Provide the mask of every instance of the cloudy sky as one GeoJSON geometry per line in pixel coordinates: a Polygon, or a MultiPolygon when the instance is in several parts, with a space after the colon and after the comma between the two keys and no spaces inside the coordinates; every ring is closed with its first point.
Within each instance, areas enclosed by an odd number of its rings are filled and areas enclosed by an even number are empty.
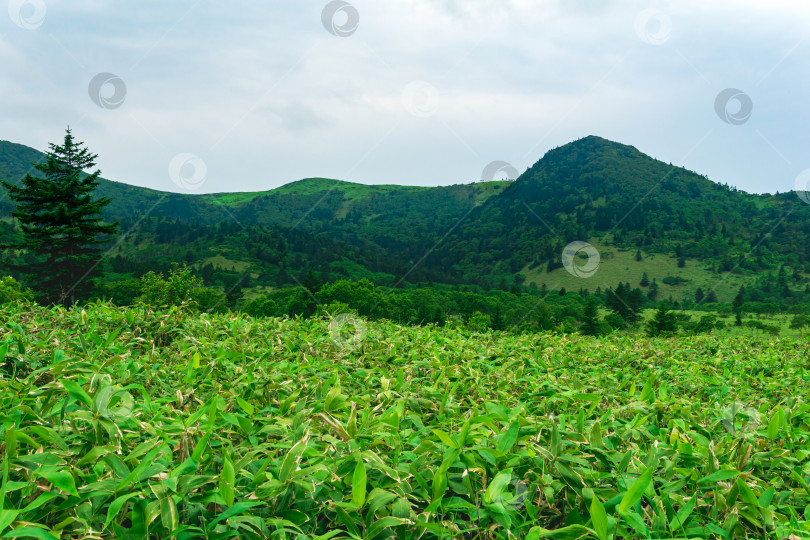
{"type": "Polygon", "coordinates": [[[352,0],[352,4],[319,0],[171,0],[7,0],[8,14],[0,12],[0,138],[42,149],[61,138],[66,125],[98,155],[105,178],[178,193],[266,190],[301,178],[319,176],[373,184],[445,185],[478,181],[488,163],[502,159],[521,173],[550,149],[590,134],[629,144],[646,153],[751,192],[788,191],[809,166],[810,4],[807,0],[679,0],[675,1],[589,0],[352,0]]]}

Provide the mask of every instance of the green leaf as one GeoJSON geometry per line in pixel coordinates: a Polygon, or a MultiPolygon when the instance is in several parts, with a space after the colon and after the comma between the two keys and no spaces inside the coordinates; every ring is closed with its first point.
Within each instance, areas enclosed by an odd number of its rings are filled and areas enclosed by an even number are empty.
{"type": "Polygon", "coordinates": [[[643,519],[640,515],[635,512],[626,512],[621,514],[622,519],[635,530],[640,534],[646,536],[648,535],[648,529],[643,519]]]}
{"type": "Polygon", "coordinates": [[[449,435],[445,432],[437,429],[430,430],[447,446],[455,449],[459,447],[458,443],[452,440],[449,435]]]}
{"type": "Polygon", "coordinates": [[[670,523],[669,526],[671,532],[675,532],[684,527],[688,519],[695,507],[697,494],[693,496],[677,513],[670,523]]]}
{"type": "Polygon", "coordinates": [[[782,424],[782,418],[783,412],[781,406],[777,406],[777,407],[772,416],[767,428],[767,437],[770,439],[775,439],[778,437],[781,424],[782,424]]]}
{"type": "Polygon", "coordinates": [[[11,530],[1,536],[4,538],[34,538],[42,540],[58,540],[57,537],[40,528],[31,526],[27,526],[20,528],[11,530]]]}
{"type": "Polygon", "coordinates": [[[412,522],[408,519],[398,518],[396,517],[388,516],[380,519],[373,523],[368,529],[364,538],[370,540],[377,536],[386,529],[408,524],[412,522]]]}
{"type": "Polygon", "coordinates": [[[206,525],[206,530],[212,530],[216,524],[231,517],[239,514],[246,510],[255,506],[263,505],[265,503],[259,502],[240,502],[235,504],[220,514],[213,520],[206,525]]]}
{"type": "Polygon", "coordinates": [[[724,470],[719,470],[706,476],[698,481],[699,484],[710,483],[714,483],[727,480],[736,477],[740,472],[735,470],[730,470],[722,469],[724,470]]]}
{"type": "Polygon", "coordinates": [[[624,513],[634,506],[641,498],[643,494],[647,489],[651,481],[653,473],[653,467],[648,467],[632,485],[623,498],[617,509],[618,509],[619,513],[624,513]]]}
{"type": "Polygon", "coordinates": [[[491,483],[488,486],[485,493],[484,500],[487,504],[491,504],[500,501],[502,497],[501,497],[506,488],[510,483],[512,475],[512,469],[508,469],[498,473],[493,479],[491,483]]]}
{"type": "Polygon", "coordinates": [[[171,496],[160,499],[161,520],[163,527],[167,529],[171,532],[178,528],[179,528],[179,517],[176,505],[171,496]]]}
{"type": "Polygon", "coordinates": [[[50,467],[43,467],[34,473],[36,476],[44,478],[54,486],[66,493],[78,497],[78,493],[76,489],[73,476],[67,471],[50,467]]]}
{"type": "Polygon", "coordinates": [[[595,495],[594,495],[590,508],[591,519],[593,528],[599,540],[607,540],[608,536],[608,526],[607,515],[604,506],[595,495]]]}
{"type": "Polygon", "coordinates": [[[219,479],[219,493],[225,503],[228,507],[233,506],[234,502],[234,490],[235,474],[233,465],[229,456],[225,455],[224,458],[222,470],[219,479]]]}
{"type": "Polygon", "coordinates": [[[20,511],[14,510],[0,510],[0,532],[6,529],[16,518],[20,511]]]}
{"type": "Polygon", "coordinates": [[[125,503],[129,500],[141,494],[140,492],[128,493],[130,494],[123,495],[115,499],[110,505],[107,511],[107,517],[104,524],[102,530],[105,530],[116,517],[125,503]]]}
{"type": "Polygon", "coordinates": [[[365,465],[363,459],[359,458],[352,477],[352,502],[360,508],[362,508],[365,502],[366,496],[367,478],[365,465]]]}
{"type": "Polygon", "coordinates": [[[298,466],[301,457],[307,445],[307,436],[293,446],[287,454],[282,462],[279,472],[279,480],[286,483],[290,477],[291,473],[295,471],[298,466]]]}
{"type": "Polygon", "coordinates": [[[251,404],[240,397],[236,396],[236,400],[240,407],[248,416],[252,416],[255,412],[255,408],[251,404]]]}
{"type": "Polygon", "coordinates": [[[69,395],[88,407],[92,407],[92,399],[88,393],[77,383],[75,381],[67,380],[61,381],[62,386],[66,389],[69,395]]]}
{"type": "Polygon", "coordinates": [[[552,530],[549,530],[539,526],[532,526],[524,540],[536,540],[540,538],[552,538],[564,540],[575,540],[583,538],[590,533],[595,535],[596,532],[580,524],[576,524],[552,530]]]}
{"type": "Polygon", "coordinates": [[[503,453],[508,453],[513,447],[519,436],[519,430],[520,426],[518,421],[513,421],[510,425],[506,432],[501,435],[497,446],[497,450],[503,453]]]}

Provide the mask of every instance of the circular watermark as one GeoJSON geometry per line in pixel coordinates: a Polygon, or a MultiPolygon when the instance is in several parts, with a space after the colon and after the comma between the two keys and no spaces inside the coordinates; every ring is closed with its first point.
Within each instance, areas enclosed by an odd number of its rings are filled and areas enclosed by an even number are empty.
{"type": "Polygon", "coordinates": [[[8,13],[13,23],[22,29],[31,30],[37,29],[43,23],[46,16],[47,10],[46,6],[43,0],[10,0],[8,7],[8,13]]]}
{"type": "Polygon", "coordinates": [[[653,45],[661,45],[668,41],[671,35],[672,29],[672,22],[668,14],[660,9],[649,8],[641,11],[636,15],[634,23],[636,35],[644,42],[653,45]]]}
{"type": "Polygon", "coordinates": [[[798,175],[794,184],[794,190],[799,198],[806,204],[810,204],[810,169],[806,169],[798,175]]]}
{"type": "Polygon", "coordinates": [[[169,164],[168,170],[170,179],[178,186],[184,189],[193,191],[198,189],[202,186],[206,179],[207,173],[207,167],[204,161],[193,153],[180,153],[173,157],[169,164]]]}
{"type": "Polygon", "coordinates": [[[504,494],[505,496],[501,502],[507,510],[518,511],[522,510],[525,506],[525,502],[529,495],[529,488],[527,483],[521,479],[514,476],[509,483],[514,489],[504,494]]]}
{"type": "Polygon", "coordinates": [[[333,35],[339,37],[348,37],[355,33],[359,25],[359,11],[351,4],[342,0],[334,0],[326,4],[322,12],[322,22],[327,31],[333,35]]]}
{"type": "Polygon", "coordinates": [[[572,275],[579,278],[591,278],[596,272],[600,263],[600,255],[597,249],[588,243],[583,241],[576,241],[569,244],[563,249],[562,256],[562,263],[566,270],[572,275]],[[577,264],[576,258],[588,258],[584,264],[577,264]]]}
{"type": "Polygon", "coordinates": [[[755,431],[761,423],[761,418],[757,408],[746,406],[741,402],[735,401],[723,409],[722,414],[721,421],[726,430],[733,435],[737,435],[755,431]]]}
{"type": "Polygon", "coordinates": [[[418,117],[425,118],[432,116],[437,112],[440,100],[440,94],[436,87],[424,81],[419,80],[410,82],[404,89],[402,95],[402,99],[405,109],[411,114],[418,117]]]}
{"type": "Polygon", "coordinates": [[[334,317],[330,318],[329,327],[329,334],[331,339],[339,349],[346,352],[355,350],[362,346],[366,338],[367,332],[367,325],[363,320],[355,315],[347,313],[342,313],[334,317]]]}
{"type": "Polygon", "coordinates": [[[505,179],[509,181],[514,181],[518,176],[518,172],[516,168],[507,162],[503,161],[497,161],[497,160],[488,164],[484,169],[481,176],[481,182],[488,182],[502,179],[500,178],[496,178],[496,175],[501,177],[505,176],[505,179]]]}
{"type": "Polygon", "coordinates": [[[126,97],[127,89],[126,85],[123,79],[111,73],[102,72],[92,78],[88,86],[88,94],[92,101],[98,106],[105,109],[118,109],[124,102],[126,97]]]}
{"type": "Polygon", "coordinates": [[[732,88],[727,88],[719,93],[715,100],[715,111],[719,118],[724,122],[731,125],[741,125],[747,122],[752,114],[753,106],[753,101],[746,93],[738,89],[732,88]],[[731,103],[737,103],[736,109],[731,103]]]}
{"type": "Polygon", "coordinates": [[[130,417],[134,408],[134,400],[129,392],[118,386],[106,384],[99,388],[94,400],[96,411],[98,415],[113,422],[124,420],[130,417]]]}

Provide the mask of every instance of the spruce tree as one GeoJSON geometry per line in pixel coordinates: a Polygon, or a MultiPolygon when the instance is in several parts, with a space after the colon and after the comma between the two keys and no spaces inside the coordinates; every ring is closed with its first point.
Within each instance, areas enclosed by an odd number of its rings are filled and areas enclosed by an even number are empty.
{"type": "Polygon", "coordinates": [[[677,331],[677,320],[674,313],[670,311],[665,303],[661,302],[653,319],[647,321],[647,334],[654,337],[657,336],[671,334],[677,331]]]}
{"type": "Polygon", "coordinates": [[[68,127],[62,145],[50,144],[44,161],[32,165],[42,176],[26,174],[18,186],[2,181],[11,200],[18,204],[12,215],[20,222],[24,238],[20,243],[1,246],[7,249],[24,249],[33,258],[32,262],[18,269],[24,272],[40,301],[46,304],[60,303],[68,306],[88,298],[94,286],[94,281],[100,276],[101,248],[118,229],[118,223],[107,224],[103,222],[102,209],[112,201],[108,198],[93,198],[99,183],[100,170],[90,173],[83,172],[95,168],[97,155],[90,153],[83,143],[76,141],[68,127]]]}
{"type": "Polygon", "coordinates": [[[589,296],[586,301],[583,311],[583,317],[582,324],[580,328],[583,334],[593,336],[599,335],[598,305],[595,297],[589,296]]]}
{"type": "Polygon", "coordinates": [[[649,286],[650,285],[650,281],[647,272],[645,271],[642,276],[640,283],[640,286],[645,287],[649,286]]]}

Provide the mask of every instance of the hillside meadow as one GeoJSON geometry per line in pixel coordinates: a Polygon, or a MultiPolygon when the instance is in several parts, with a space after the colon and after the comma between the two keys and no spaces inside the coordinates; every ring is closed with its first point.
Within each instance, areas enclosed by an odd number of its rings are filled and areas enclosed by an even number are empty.
{"type": "Polygon", "coordinates": [[[0,305],[0,476],[0,538],[291,538],[426,538],[527,539],[550,538],[802,538],[810,536],[810,365],[807,342],[791,339],[705,335],[665,339],[620,335],[597,338],[576,335],[479,333],[434,326],[400,326],[386,321],[366,322],[350,317],[298,319],[256,318],[230,314],[195,314],[178,307],[156,311],[141,307],[117,308],[102,304],[73,309],[0,305]]]}

